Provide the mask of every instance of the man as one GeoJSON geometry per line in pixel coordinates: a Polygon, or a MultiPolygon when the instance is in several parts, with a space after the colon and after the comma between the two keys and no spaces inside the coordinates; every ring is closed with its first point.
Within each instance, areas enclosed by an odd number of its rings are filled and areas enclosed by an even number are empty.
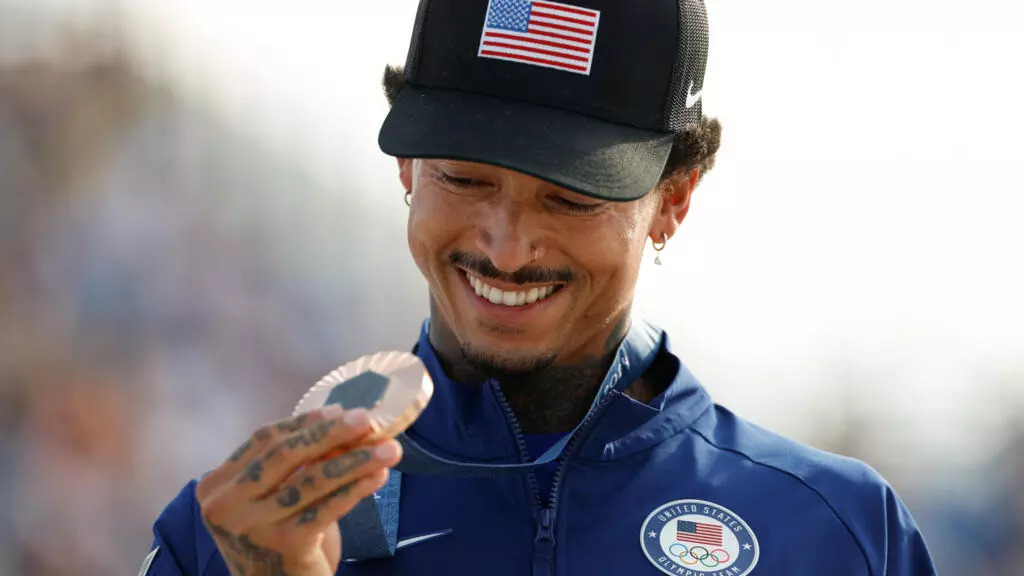
{"type": "Polygon", "coordinates": [[[409,206],[408,246],[430,289],[431,312],[415,348],[435,382],[435,396],[414,426],[400,438],[321,459],[336,446],[353,445],[369,431],[365,413],[329,408],[261,428],[217,469],[185,488],[155,523],[156,541],[142,573],[233,575],[652,574],[926,575],[935,573],[922,537],[904,505],[879,475],[862,463],[811,449],[749,424],[713,403],[672,350],[666,333],[629,315],[645,240],[663,249],[687,215],[691,195],[717,152],[720,127],[700,112],[708,33],[702,0],[575,0],[570,4],[536,0],[422,0],[405,69],[388,69],[384,84],[393,107],[380,132],[380,147],[396,159],[409,206]]]}

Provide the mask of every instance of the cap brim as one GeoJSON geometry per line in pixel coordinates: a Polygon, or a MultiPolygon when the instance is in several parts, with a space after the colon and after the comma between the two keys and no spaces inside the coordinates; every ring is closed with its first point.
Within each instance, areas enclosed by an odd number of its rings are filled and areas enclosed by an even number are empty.
{"type": "Polygon", "coordinates": [[[625,201],[643,197],[655,187],[665,166],[675,134],[626,126],[552,108],[460,91],[428,88],[406,84],[396,99],[380,131],[379,144],[383,152],[396,157],[453,159],[491,164],[522,172],[585,195],[608,200],[625,201]]]}

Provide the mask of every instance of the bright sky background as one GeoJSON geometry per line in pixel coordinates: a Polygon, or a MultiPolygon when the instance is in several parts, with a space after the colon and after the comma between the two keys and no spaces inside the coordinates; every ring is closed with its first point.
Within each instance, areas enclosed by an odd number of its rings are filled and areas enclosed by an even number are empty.
{"type": "MultiPolygon", "coordinates": [[[[686,225],[665,251],[661,268],[645,261],[636,309],[669,329],[685,361],[721,403],[764,425],[798,436],[831,419],[840,405],[890,423],[879,434],[899,433],[894,445],[953,462],[985,454],[986,438],[1009,417],[1007,396],[1024,398],[1024,279],[1022,268],[1024,193],[1018,167],[1024,148],[1022,3],[1003,0],[868,0],[844,3],[803,0],[707,0],[711,30],[710,59],[704,94],[705,112],[721,118],[725,132],[717,166],[699,189],[686,225]]],[[[415,0],[346,1],[139,0],[128,3],[137,17],[129,30],[145,48],[151,65],[167,70],[183,93],[205,102],[330,182],[346,181],[397,239],[404,237],[404,210],[395,210],[399,189],[391,161],[376,149],[376,134],[387,107],[377,85],[384,63],[403,63],[416,7],[415,0]]],[[[395,242],[394,259],[411,268],[404,242],[395,242]]]]}

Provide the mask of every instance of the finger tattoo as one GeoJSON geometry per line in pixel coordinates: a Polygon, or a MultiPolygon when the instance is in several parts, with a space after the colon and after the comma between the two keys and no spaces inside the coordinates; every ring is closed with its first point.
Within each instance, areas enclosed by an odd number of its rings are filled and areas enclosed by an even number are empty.
{"type": "Polygon", "coordinates": [[[238,484],[251,483],[259,482],[262,476],[263,470],[263,464],[262,460],[256,460],[246,467],[238,481],[238,484]]]}
{"type": "Polygon", "coordinates": [[[326,420],[317,423],[309,429],[293,435],[285,439],[285,445],[287,449],[292,450],[300,446],[312,446],[320,442],[325,438],[337,422],[333,420],[326,420]]]}
{"type": "Polygon", "coordinates": [[[299,415],[292,419],[287,421],[281,422],[276,425],[277,430],[283,433],[288,433],[295,432],[301,429],[308,418],[308,414],[304,413],[299,415]]]}
{"type": "Polygon", "coordinates": [[[318,518],[319,504],[314,504],[302,511],[299,515],[297,525],[303,525],[315,522],[318,518]]]}
{"type": "Polygon", "coordinates": [[[301,490],[295,486],[288,486],[279,492],[276,500],[279,505],[284,508],[289,508],[295,506],[301,499],[301,490]]]}
{"type": "Polygon", "coordinates": [[[229,458],[229,462],[237,462],[248,451],[252,444],[252,439],[247,440],[234,451],[229,458]]]}
{"type": "Polygon", "coordinates": [[[255,544],[244,534],[238,535],[212,523],[206,523],[214,537],[222,542],[226,548],[227,561],[241,574],[249,574],[261,576],[286,576],[282,554],[255,544]]]}
{"type": "Polygon", "coordinates": [[[328,461],[323,464],[322,471],[326,478],[335,479],[346,475],[371,459],[369,450],[365,449],[355,451],[347,453],[342,456],[328,461]]]}
{"type": "Polygon", "coordinates": [[[334,499],[348,495],[356,483],[354,482],[336,489],[323,498],[323,500],[304,509],[299,515],[297,525],[303,525],[315,522],[318,517],[320,508],[327,505],[334,499]]]}

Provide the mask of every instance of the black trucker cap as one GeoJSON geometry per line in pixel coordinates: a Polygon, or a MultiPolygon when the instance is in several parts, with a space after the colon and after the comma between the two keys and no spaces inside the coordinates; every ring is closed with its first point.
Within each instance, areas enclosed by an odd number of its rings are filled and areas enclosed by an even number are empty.
{"type": "Polygon", "coordinates": [[[675,131],[702,118],[701,101],[709,32],[703,0],[573,0],[572,4],[542,0],[421,0],[404,71],[405,82],[381,128],[378,143],[384,152],[395,157],[444,158],[492,164],[523,172],[585,195],[608,200],[631,200],[644,196],[658,183],[673,143],[675,131]]]}

